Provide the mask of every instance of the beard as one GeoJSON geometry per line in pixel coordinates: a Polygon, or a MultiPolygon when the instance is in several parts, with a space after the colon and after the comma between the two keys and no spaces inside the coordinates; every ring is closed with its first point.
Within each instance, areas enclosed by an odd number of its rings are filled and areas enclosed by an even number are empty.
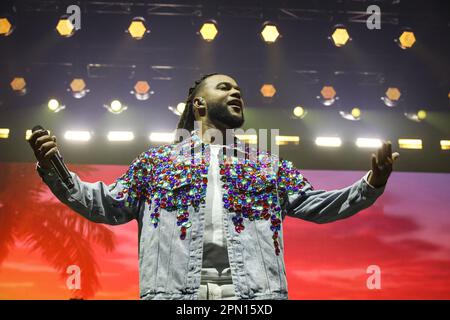
{"type": "Polygon", "coordinates": [[[240,114],[235,114],[230,111],[228,105],[219,103],[208,103],[208,116],[211,122],[215,125],[220,128],[231,129],[238,128],[242,126],[244,122],[244,116],[242,108],[240,114]]]}

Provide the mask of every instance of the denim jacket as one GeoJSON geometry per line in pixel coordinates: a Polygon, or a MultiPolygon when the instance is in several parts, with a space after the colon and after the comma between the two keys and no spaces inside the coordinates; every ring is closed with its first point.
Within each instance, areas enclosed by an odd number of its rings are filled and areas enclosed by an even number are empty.
{"type": "MultiPolygon", "coordinates": [[[[140,299],[198,299],[201,276],[205,217],[205,200],[209,161],[209,145],[203,143],[195,134],[183,142],[151,148],[136,158],[125,173],[110,185],[100,182],[90,183],[80,180],[76,173],[71,172],[75,185],[70,191],[59,178],[54,170],[46,170],[37,166],[39,174],[57,198],[76,212],[93,222],[117,225],[136,219],[138,223],[140,288],[140,299]]],[[[344,189],[328,191],[314,189],[311,184],[292,163],[267,153],[253,153],[246,149],[227,146],[221,154],[220,172],[223,191],[223,225],[235,294],[238,299],[287,299],[288,291],[284,258],[283,222],[286,215],[317,223],[326,223],[349,217],[368,207],[383,193],[384,187],[372,188],[364,177],[344,189]]]]}

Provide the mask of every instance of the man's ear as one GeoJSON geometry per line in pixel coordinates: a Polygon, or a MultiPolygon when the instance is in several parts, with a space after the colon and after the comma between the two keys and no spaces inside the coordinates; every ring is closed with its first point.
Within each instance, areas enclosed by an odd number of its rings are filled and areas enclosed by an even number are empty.
{"type": "Polygon", "coordinates": [[[202,97],[195,97],[193,101],[193,105],[194,109],[196,112],[200,117],[204,117],[206,114],[206,102],[204,98],[202,97]]]}

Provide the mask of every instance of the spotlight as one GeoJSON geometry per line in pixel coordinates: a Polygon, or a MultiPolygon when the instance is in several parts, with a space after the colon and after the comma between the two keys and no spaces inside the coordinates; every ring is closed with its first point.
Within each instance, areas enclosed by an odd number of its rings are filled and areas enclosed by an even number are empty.
{"type": "Polygon", "coordinates": [[[58,21],[57,26],[56,24],[56,29],[60,36],[65,37],[70,37],[74,35],[75,31],[75,27],[70,20],[68,15],[63,15],[58,21]]]}
{"type": "Polygon", "coordinates": [[[89,141],[91,138],[91,133],[88,131],[66,131],[64,135],[64,137],[66,140],[75,141],[89,141]]]}
{"type": "Polygon", "coordinates": [[[26,82],[24,78],[20,77],[16,77],[11,81],[10,85],[12,89],[16,94],[21,95],[21,96],[26,94],[27,93],[26,82]]]}
{"type": "Polygon", "coordinates": [[[134,87],[134,91],[131,91],[130,93],[135,95],[136,99],[141,101],[146,100],[150,97],[150,95],[154,93],[153,91],[150,91],[150,86],[148,82],[146,81],[137,81],[134,87]]]}
{"type": "Polygon", "coordinates": [[[450,150],[450,140],[440,140],[440,145],[442,150],[450,150]]]}
{"type": "Polygon", "coordinates": [[[214,40],[218,33],[217,23],[215,20],[211,20],[209,21],[204,23],[201,28],[199,32],[204,41],[210,42],[214,40]]]}
{"type": "Polygon", "coordinates": [[[7,139],[9,137],[10,129],[8,128],[0,128],[0,139],[7,139]]]}
{"type": "Polygon", "coordinates": [[[385,104],[385,105],[389,107],[393,107],[397,106],[401,96],[401,93],[399,89],[395,87],[389,87],[386,92],[384,97],[381,98],[381,99],[385,104]]]}
{"type": "Polygon", "coordinates": [[[127,30],[127,31],[131,36],[133,39],[140,40],[144,37],[145,34],[150,32],[146,27],[145,23],[145,19],[142,17],[137,17],[133,18],[127,30]]]}
{"type": "Polygon", "coordinates": [[[83,79],[79,78],[74,78],[70,84],[70,88],[67,90],[71,92],[74,98],[80,99],[84,97],[89,91],[91,90],[87,89],[86,84],[83,79]]]}
{"type": "Polygon", "coordinates": [[[59,101],[57,99],[53,98],[49,100],[47,104],[48,108],[53,112],[58,112],[64,109],[65,109],[65,105],[61,105],[59,101]]]}
{"type": "Polygon", "coordinates": [[[300,141],[300,137],[298,136],[276,136],[275,139],[275,143],[278,145],[284,145],[291,144],[298,145],[300,141]]]}
{"type": "Polygon", "coordinates": [[[339,97],[338,98],[336,94],[337,94],[335,90],[332,86],[324,86],[321,91],[321,95],[319,96],[317,96],[317,98],[322,104],[326,106],[330,106],[334,104],[337,99],[338,101],[339,97]]]}
{"type": "Polygon", "coordinates": [[[315,142],[317,146],[328,147],[340,147],[342,143],[341,139],[338,137],[317,137],[315,140],[315,142]]]}
{"type": "Polygon", "coordinates": [[[176,107],[169,106],[168,109],[173,113],[178,116],[181,116],[184,111],[186,104],[187,103],[181,102],[179,103],[178,103],[176,107]]]}
{"type": "Polygon", "coordinates": [[[4,17],[0,17],[0,36],[8,36],[13,32],[14,28],[11,22],[8,18],[4,17]]]}
{"type": "Polygon", "coordinates": [[[421,122],[421,121],[426,119],[427,114],[425,110],[419,110],[419,111],[415,113],[411,113],[405,112],[404,114],[409,120],[417,122],[421,122]]]}
{"type": "Polygon", "coordinates": [[[333,41],[333,42],[336,47],[342,47],[346,45],[348,41],[352,40],[349,35],[348,31],[344,25],[336,25],[332,34],[329,38],[329,39],[333,41]]]}
{"type": "Polygon", "coordinates": [[[168,143],[172,143],[175,137],[175,134],[172,132],[168,133],[162,132],[151,132],[149,136],[150,141],[155,142],[168,143]]]}
{"type": "Polygon", "coordinates": [[[400,148],[405,149],[422,149],[422,140],[420,139],[398,139],[398,143],[400,148]]]}
{"type": "Polygon", "coordinates": [[[261,35],[263,39],[266,43],[275,43],[276,41],[280,36],[278,29],[276,25],[270,22],[265,22],[263,25],[261,33],[261,35]]]}
{"type": "Polygon", "coordinates": [[[360,120],[361,112],[362,111],[358,108],[353,108],[350,113],[343,111],[339,111],[340,115],[345,119],[353,121],[357,121],[360,120]]]}
{"type": "Polygon", "coordinates": [[[268,98],[272,98],[275,95],[276,91],[275,87],[271,84],[265,84],[261,87],[260,91],[263,96],[268,98]]]}
{"type": "Polygon", "coordinates": [[[357,138],[356,142],[356,146],[360,148],[378,148],[382,146],[382,142],[380,139],[368,138],[357,138]]]}
{"type": "Polygon", "coordinates": [[[128,107],[124,105],[118,100],[114,100],[109,104],[111,105],[104,105],[105,108],[110,112],[114,114],[119,114],[126,110],[128,107]]]}
{"type": "Polygon", "coordinates": [[[180,114],[180,115],[184,112],[186,105],[186,103],[182,102],[180,103],[178,103],[176,108],[177,112],[181,113],[180,114]]]}
{"type": "Polygon", "coordinates": [[[304,108],[300,106],[296,106],[293,110],[293,117],[297,119],[302,119],[306,116],[307,112],[304,108]]]}
{"type": "Polygon", "coordinates": [[[130,141],[134,139],[134,133],[130,131],[110,131],[109,133],[108,131],[107,139],[110,141],[130,141]]]}
{"type": "Polygon", "coordinates": [[[407,28],[402,31],[400,36],[396,39],[395,40],[399,47],[403,49],[408,49],[412,47],[416,41],[415,35],[413,31],[411,29],[407,28]]]}

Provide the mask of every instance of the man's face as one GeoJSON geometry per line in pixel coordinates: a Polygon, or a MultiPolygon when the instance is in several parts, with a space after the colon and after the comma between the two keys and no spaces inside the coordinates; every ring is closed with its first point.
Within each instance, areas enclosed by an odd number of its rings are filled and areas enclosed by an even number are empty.
{"type": "Polygon", "coordinates": [[[198,95],[203,97],[207,104],[207,116],[210,122],[214,124],[216,127],[224,129],[232,129],[241,127],[244,122],[244,116],[243,111],[244,103],[241,96],[241,90],[234,79],[225,75],[213,75],[204,80],[202,87],[198,95]]]}

